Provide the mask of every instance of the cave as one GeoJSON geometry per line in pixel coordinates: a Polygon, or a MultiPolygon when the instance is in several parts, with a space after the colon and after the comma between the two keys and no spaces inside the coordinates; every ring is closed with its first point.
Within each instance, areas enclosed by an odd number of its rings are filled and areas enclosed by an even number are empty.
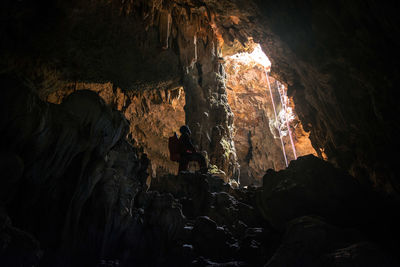
{"type": "Polygon", "coordinates": [[[399,120],[395,94],[399,79],[399,4],[368,0],[330,2],[286,0],[282,1],[174,0],[34,1],[6,1],[1,1],[0,100],[1,132],[0,189],[0,266],[359,266],[399,266],[400,184],[397,162],[399,120]],[[186,171],[178,172],[178,163],[170,160],[169,139],[183,124],[190,127],[192,141],[207,161],[208,169],[204,174],[195,163],[186,171]]]}
{"type": "Polygon", "coordinates": [[[250,37],[246,45],[240,49],[235,46],[238,53],[231,55],[235,49],[228,47],[222,50],[222,54],[225,59],[225,65],[228,102],[234,115],[234,134],[233,138],[240,167],[240,177],[239,181],[242,186],[261,185],[263,174],[268,169],[281,170],[287,167],[290,162],[300,156],[311,154],[317,155],[309,140],[309,133],[305,132],[300,121],[295,113],[293,100],[287,96],[287,87],[279,81],[268,75],[271,68],[271,63],[259,45],[253,42],[250,37]]]}

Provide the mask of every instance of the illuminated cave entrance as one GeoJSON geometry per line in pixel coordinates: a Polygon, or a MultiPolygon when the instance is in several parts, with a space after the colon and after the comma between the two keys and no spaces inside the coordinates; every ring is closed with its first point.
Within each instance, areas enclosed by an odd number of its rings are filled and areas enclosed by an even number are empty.
{"type": "Polygon", "coordinates": [[[301,123],[294,111],[294,104],[292,99],[287,96],[287,87],[282,83],[269,75],[271,64],[259,45],[251,42],[248,46],[238,53],[232,53],[229,49],[224,53],[228,101],[235,116],[234,124],[235,128],[234,140],[241,172],[240,179],[241,185],[261,185],[261,179],[267,169],[280,170],[286,168],[290,161],[299,156],[316,153],[309,139],[309,134],[304,131],[301,123]]]}

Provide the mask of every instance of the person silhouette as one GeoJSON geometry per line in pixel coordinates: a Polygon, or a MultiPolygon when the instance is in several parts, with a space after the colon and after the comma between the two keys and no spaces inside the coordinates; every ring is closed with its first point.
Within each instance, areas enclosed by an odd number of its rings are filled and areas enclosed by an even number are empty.
{"type": "Polygon", "coordinates": [[[179,172],[184,171],[188,169],[189,162],[193,161],[197,162],[200,166],[200,172],[202,173],[206,173],[208,168],[207,167],[206,159],[205,158],[201,153],[197,152],[197,151],[190,138],[191,134],[191,132],[188,126],[184,125],[180,127],[180,131],[181,135],[179,138],[179,152],[180,156],[178,161],[179,163],[179,172]]]}

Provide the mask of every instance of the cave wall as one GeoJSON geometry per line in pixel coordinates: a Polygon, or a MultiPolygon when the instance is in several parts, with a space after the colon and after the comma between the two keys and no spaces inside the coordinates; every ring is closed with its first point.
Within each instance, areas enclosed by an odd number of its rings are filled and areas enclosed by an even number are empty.
{"type": "Polygon", "coordinates": [[[235,148],[233,140],[233,116],[227,100],[224,66],[221,59],[220,42],[212,23],[213,18],[206,5],[198,7],[191,7],[190,5],[184,9],[172,9],[171,13],[173,18],[172,20],[178,31],[177,38],[181,62],[183,67],[183,84],[186,94],[186,104],[185,108],[187,125],[192,129],[193,134],[193,138],[199,150],[206,151],[210,164],[215,165],[225,173],[227,177],[232,177],[237,179],[239,174],[235,148]]]}
{"type": "Polygon", "coordinates": [[[360,179],[387,192],[398,191],[398,173],[394,168],[396,160],[387,153],[387,147],[398,147],[396,140],[398,107],[392,96],[398,81],[398,27],[397,4],[362,1],[326,3],[311,1],[301,2],[290,0],[276,2],[270,1],[158,1],[125,1],[80,2],[42,1],[36,4],[22,2],[2,1],[1,6],[3,20],[1,48],[1,66],[2,72],[15,71],[28,80],[33,87],[51,90],[57,87],[59,81],[81,80],[93,82],[113,82],[116,86],[135,88],[135,84],[145,84],[156,78],[160,80],[174,80],[178,77],[186,89],[187,112],[191,114],[187,122],[200,134],[195,138],[201,149],[206,149],[215,163],[217,159],[225,159],[219,163],[228,173],[234,164],[234,152],[231,136],[231,116],[225,96],[218,59],[217,41],[230,45],[238,41],[244,43],[250,36],[261,45],[273,64],[272,75],[287,85],[296,105],[297,112],[317,152],[326,154],[329,160],[349,171],[360,179]],[[204,99],[199,107],[192,106],[192,99],[204,99]],[[207,125],[207,130],[199,129],[197,123],[207,125]],[[206,96],[213,90],[217,90],[212,98],[206,96]],[[200,86],[201,75],[205,83],[200,86]],[[195,64],[198,58],[201,66],[195,64]],[[215,145],[211,140],[218,140],[215,145]]]}
{"type": "Polygon", "coordinates": [[[81,90],[89,90],[95,92],[104,100],[106,104],[122,112],[129,123],[128,137],[134,142],[136,147],[141,147],[151,161],[149,172],[151,178],[168,174],[174,174],[178,172],[178,163],[174,162],[169,159],[168,143],[168,138],[175,132],[179,133],[179,129],[181,125],[185,124],[185,113],[183,109],[185,104],[185,94],[182,87],[175,87],[175,83],[165,84],[158,84],[157,88],[165,88],[163,89],[153,89],[147,88],[140,91],[124,91],[120,88],[115,86],[111,83],[89,83],[78,82],[74,83],[70,83],[46,96],[43,100],[51,103],[58,104],[62,103],[63,99],[72,93],[81,90]]]}
{"type": "Polygon", "coordinates": [[[216,22],[226,43],[233,44],[235,39],[245,41],[247,36],[253,37],[255,42],[260,43],[272,63],[272,76],[287,84],[289,96],[293,97],[297,113],[306,131],[310,131],[310,138],[315,149],[321,156],[324,152],[330,161],[347,170],[361,181],[387,193],[397,195],[399,183],[395,157],[390,156],[387,147],[399,147],[396,140],[398,107],[393,96],[398,80],[399,69],[397,65],[399,40],[398,33],[399,18],[397,14],[399,8],[397,3],[379,3],[375,1],[330,2],[310,1],[254,1],[250,2],[240,1],[228,4],[208,1],[211,9],[219,10],[216,22]]]}
{"type": "Polygon", "coordinates": [[[329,163],[310,155],[291,162],[288,169],[277,172],[269,170],[264,177],[263,187],[235,189],[218,177],[208,174],[183,172],[156,180],[148,192],[145,184],[147,161],[126,137],[128,124],[122,113],[109,105],[95,92],[88,90],[78,90],[65,97],[60,104],[52,104],[41,100],[34,91],[17,79],[0,75],[0,82],[5,90],[0,101],[1,158],[0,163],[0,261],[3,266],[189,266],[231,265],[280,266],[292,265],[313,266],[338,266],[345,262],[358,266],[372,262],[377,266],[384,262],[388,266],[398,266],[398,207],[367,190],[345,172],[329,163]]]}
{"type": "Polygon", "coordinates": [[[229,176],[237,176],[238,168],[232,134],[233,117],[227,102],[223,69],[223,65],[220,61],[219,40],[216,35],[216,28],[212,25],[213,15],[206,5],[188,1],[111,1],[89,2],[73,1],[68,3],[44,1],[37,5],[22,3],[3,2],[4,10],[12,10],[5,17],[4,40],[2,46],[6,52],[2,54],[3,61],[2,72],[16,72],[44,97],[72,82],[103,83],[109,82],[125,91],[140,91],[150,89],[165,90],[164,84],[184,85],[186,99],[186,123],[192,128],[193,138],[199,150],[206,151],[211,164],[215,165],[229,176]]]}
{"type": "MultiPolygon", "coordinates": [[[[398,32],[398,16],[393,16],[397,5],[382,4],[372,1],[356,1],[349,4],[345,2],[320,4],[313,0],[304,5],[295,5],[292,10],[286,8],[286,3],[259,5],[263,8],[266,20],[270,22],[271,28],[295,55],[291,68],[297,77],[289,88],[296,104],[297,111],[304,125],[311,125],[311,139],[315,147],[322,148],[330,160],[362,180],[368,176],[371,183],[379,189],[391,193],[398,192],[397,170],[395,171],[393,158],[387,152],[387,147],[393,146],[397,147],[393,125],[398,125],[398,120],[392,115],[398,112],[392,94],[398,80],[398,70],[394,59],[398,58],[398,41],[395,37],[398,32]]],[[[280,68],[281,64],[277,63],[276,69],[280,68]]]]}
{"type": "MultiPolygon", "coordinates": [[[[393,93],[398,80],[397,47],[398,20],[396,7],[370,1],[323,3],[314,1],[300,2],[290,1],[134,1],[72,2],[44,1],[37,3],[2,1],[1,73],[12,72],[18,79],[0,78],[2,93],[0,100],[1,163],[0,212],[1,256],[14,263],[36,263],[45,249],[41,265],[91,266],[105,258],[120,259],[128,266],[150,261],[155,265],[167,265],[164,258],[192,254],[188,241],[193,242],[197,255],[189,255],[187,263],[199,256],[210,256],[220,260],[242,260],[241,255],[264,255],[258,264],[263,265],[270,257],[272,266],[289,261],[289,265],[303,264],[328,253],[332,264],[342,264],[340,255],[360,255],[358,250],[342,249],[356,242],[368,240],[356,233],[357,239],[344,242],[343,237],[353,238],[348,231],[335,231],[319,218],[298,217],[316,213],[335,225],[359,228],[382,244],[394,248],[393,255],[398,255],[398,207],[365,195],[358,182],[328,163],[310,156],[293,162],[287,171],[269,172],[265,175],[263,188],[238,191],[210,176],[186,174],[162,181],[173,188],[161,194],[157,192],[143,193],[147,166],[146,160],[125,136],[128,132],[127,121],[93,92],[78,90],[57,105],[41,101],[36,95],[45,96],[72,82],[112,84],[113,96],[122,88],[138,93],[140,88],[159,89],[152,81],[159,78],[158,84],[166,81],[185,86],[188,114],[199,116],[189,123],[194,129],[198,121],[209,127],[195,141],[203,147],[219,148],[208,143],[207,134],[216,126],[215,134],[223,149],[211,150],[217,160],[223,152],[222,165],[233,172],[233,146],[228,140],[231,136],[231,113],[227,105],[222,65],[214,52],[212,42],[245,42],[249,36],[260,42],[273,63],[273,75],[287,85],[305,129],[311,132],[312,142],[316,150],[327,154],[329,160],[350,171],[361,181],[371,181],[380,189],[392,193],[398,186],[395,158],[388,157],[387,146],[397,151],[396,132],[398,127],[397,110],[393,93]],[[168,26],[177,13],[169,13],[171,7],[185,18],[180,25],[203,25],[198,29],[189,29],[186,33],[205,33],[197,44],[206,43],[198,51],[193,36],[186,36],[179,45],[177,28],[168,26]],[[285,230],[289,226],[274,258],[274,238],[285,230]],[[202,217],[185,220],[182,209],[194,216],[207,214],[216,221],[202,217]],[[199,18],[213,18],[212,28],[199,22],[199,18]],[[193,106],[197,98],[205,101],[197,110],[193,106]],[[195,60],[200,52],[211,57],[195,60]],[[178,51],[187,44],[188,54],[178,51]],[[213,111],[209,118],[202,118],[208,110],[213,111]],[[192,15],[204,10],[202,17],[192,15]],[[203,99],[210,92],[213,97],[203,99]],[[186,54],[189,61],[181,60],[186,54]]],[[[371,255],[376,249],[368,249],[362,252],[371,255]]]]}
{"type": "Polygon", "coordinates": [[[136,3],[137,9],[135,13],[119,1],[102,1],[98,2],[86,1],[43,1],[33,3],[6,1],[1,2],[3,22],[2,29],[3,36],[2,41],[1,66],[2,72],[14,72],[19,74],[41,93],[47,94],[53,90],[58,90],[64,81],[71,82],[77,81],[102,83],[111,82],[117,87],[134,90],[143,89],[147,86],[154,89],[156,84],[179,80],[181,75],[178,58],[173,47],[167,50],[163,49],[160,43],[159,29],[155,23],[159,18],[144,4],[136,3]],[[147,16],[152,15],[151,22],[147,16]]]}
{"type": "Polygon", "coordinates": [[[182,231],[184,218],[179,206],[169,194],[147,193],[148,159],[127,135],[129,131],[129,123],[122,113],[108,104],[93,90],[78,90],[63,98],[60,104],[49,103],[41,100],[33,90],[22,83],[18,78],[0,75],[0,80],[5,89],[1,101],[0,132],[2,136],[1,145],[2,149],[0,168],[2,175],[0,182],[1,264],[5,266],[28,266],[37,265],[40,259],[41,266],[97,266],[104,260],[117,259],[125,266],[129,264],[140,265],[151,262],[159,266],[165,258],[168,248],[177,240],[178,231],[182,231]]]}
{"type": "MultiPolygon", "coordinates": [[[[267,169],[281,170],[286,168],[286,166],[278,131],[275,124],[276,120],[267,81],[266,68],[253,60],[246,61],[234,56],[225,58],[226,71],[227,75],[228,101],[235,116],[235,129],[234,140],[240,167],[240,181],[242,185],[249,185],[253,184],[258,185],[262,184],[261,178],[267,169]]],[[[316,154],[309,139],[309,133],[305,132],[302,125],[297,116],[290,122],[290,126],[297,157],[309,154],[316,154]]],[[[284,147],[288,163],[295,159],[287,129],[286,123],[282,123],[278,116],[279,126],[282,132],[286,134],[283,138],[284,147]]],[[[273,78],[269,77],[274,102],[278,115],[283,109],[278,91],[280,83],[273,78]]],[[[292,100],[289,100],[289,107],[294,108],[292,100]]]]}

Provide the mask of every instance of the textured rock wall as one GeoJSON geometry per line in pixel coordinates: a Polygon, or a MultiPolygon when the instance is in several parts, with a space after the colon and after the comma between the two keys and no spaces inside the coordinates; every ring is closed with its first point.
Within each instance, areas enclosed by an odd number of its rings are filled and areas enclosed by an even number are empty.
{"type": "Polygon", "coordinates": [[[398,17],[394,12],[397,8],[388,4],[381,5],[373,1],[357,1],[350,5],[344,2],[322,4],[312,1],[310,3],[300,6],[295,5],[296,11],[288,9],[285,3],[262,5],[266,20],[265,23],[269,23],[272,30],[295,56],[291,59],[277,56],[278,60],[285,61],[276,65],[276,73],[294,73],[293,79],[285,79],[290,84],[289,91],[294,97],[298,114],[304,125],[312,131],[310,137],[315,147],[321,148],[332,162],[348,170],[362,181],[369,182],[380,190],[390,193],[398,192],[398,173],[393,166],[394,160],[386,151],[387,146],[397,146],[396,133],[391,125],[398,125],[398,119],[393,114],[398,114],[397,106],[391,96],[398,81],[398,69],[392,59],[400,57],[397,48],[400,40],[393,38],[399,30],[393,26],[399,24],[398,17]],[[292,66],[290,71],[278,70],[287,65],[292,66]]]}
{"type": "Polygon", "coordinates": [[[379,3],[375,1],[333,2],[308,1],[301,2],[289,0],[281,1],[267,1],[255,0],[242,2],[207,1],[209,8],[217,13],[215,21],[224,40],[227,45],[234,44],[236,39],[244,43],[249,35],[262,46],[272,63],[272,76],[287,84],[289,96],[293,97],[297,113],[306,131],[310,131],[310,136],[313,146],[320,155],[324,152],[330,161],[348,170],[359,179],[387,193],[398,195],[399,190],[398,171],[395,167],[396,159],[387,153],[387,148],[394,146],[398,150],[396,125],[400,124],[397,116],[399,112],[393,96],[400,77],[397,65],[399,40],[398,35],[398,3],[379,3]]]}
{"type": "MultiPolygon", "coordinates": [[[[280,170],[286,168],[281,142],[279,137],[279,133],[275,127],[275,117],[264,66],[257,64],[254,60],[244,61],[234,57],[226,57],[226,63],[228,95],[228,101],[235,116],[235,132],[234,139],[241,171],[240,180],[243,185],[252,184],[261,184],[261,178],[267,169],[271,169],[280,170]]],[[[308,137],[308,133],[304,132],[302,125],[296,115],[290,123],[291,130],[297,156],[309,154],[316,154],[308,137]]],[[[269,77],[270,83],[278,115],[281,111],[282,107],[278,90],[279,83],[273,78],[269,77]]],[[[286,136],[283,136],[285,147],[286,155],[289,162],[295,158],[293,152],[290,139],[286,129],[286,136]]],[[[285,123],[283,128],[287,129],[285,123]]]]}
{"type": "Polygon", "coordinates": [[[227,100],[224,67],[220,57],[220,43],[214,28],[212,26],[212,17],[206,6],[202,6],[198,8],[191,8],[172,10],[172,20],[177,29],[177,40],[179,48],[180,59],[183,69],[183,84],[186,94],[186,104],[185,108],[186,116],[186,121],[192,130],[193,134],[193,138],[199,149],[208,152],[208,156],[210,163],[217,166],[226,173],[227,177],[232,177],[237,178],[238,174],[238,167],[235,148],[233,141],[233,115],[231,111],[227,100]]]}
{"type": "Polygon", "coordinates": [[[141,147],[151,161],[151,165],[149,170],[151,177],[161,176],[170,173],[177,173],[178,169],[177,163],[170,161],[168,147],[168,137],[175,132],[179,133],[179,129],[181,125],[185,124],[185,113],[183,109],[185,102],[185,95],[182,87],[175,87],[167,89],[166,85],[159,86],[166,89],[148,89],[141,91],[124,91],[110,83],[99,84],[79,83],[66,84],[64,88],[52,93],[45,98],[48,102],[59,104],[67,96],[75,91],[84,90],[90,90],[95,92],[109,105],[122,112],[129,123],[128,137],[134,140],[136,146],[141,147]]]}
{"type": "MultiPolygon", "coordinates": [[[[202,18],[213,18],[212,28],[226,44],[246,41],[249,35],[260,42],[272,61],[274,76],[287,84],[304,127],[310,131],[313,144],[317,150],[326,152],[331,161],[353,172],[358,178],[369,177],[374,184],[389,193],[398,190],[397,158],[386,153],[388,146],[397,151],[398,106],[393,96],[398,82],[398,32],[399,18],[396,6],[370,0],[346,2],[296,1],[244,1],[106,1],[102,2],[76,1],[44,1],[42,5],[25,1],[1,1],[1,72],[19,73],[18,81],[1,78],[1,185],[0,236],[0,256],[4,265],[34,265],[44,249],[41,266],[84,266],[97,265],[100,259],[120,259],[122,266],[139,266],[145,264],[160,266],[176,265],[174,259],[182,260],[182,264],[215,265],[211,260],[227,265],[239,265],[243,261],[263,266],[269,258],[268,266],[296,265],[309,266],[333,266],[345,263],[363,266],[367,264],[397,266],[380,248],[387,249],[394,255],[398,255],[398,207],[367,194],[350,176],[326,162],[310,157],[293,162],[287,171],[267,172],[263,188],[236,191],[210,176],[186,174],[175,178],[178,182],[161,194],[156,192],[140,193],[145,178],[146,160],[138,158],[138,152],[123,138],[127,132],[125,119],[117,112],[109,108],[92,92],[82,91],[74,94],[60,105],[43,103],[28,88],[36,88],[38,92],[57,91],[63,83],[73,80],[102,83],[110,81],[117,86],[135,90],[141,87],[154,88],[152,80],[174,81],[178,78],[195,90],[191,99],[208,90],[199,84],[201,73],[210,74],[210,87],[217,73],[209,62],[220,63],[213,57],[195,72],[195,66],[180,59],[179,47],[187,41],[191,60],[198,51],[212,52],[212,38],[201,38],[206,44],[203,51],[193,44],[195,38],[188,36],[178,45],[178,29],[171,21],[184,11],[185,20],[179,25],[202,25],[192,11],[204,11],[202,18]],[[359,243],[371,239],[379,243],[379,247],[359,243]],[[363,232],[343,229],[337,227],[351,227],[363,232]],[[282,240],[278,230],[286,232],[282,240]],[[184,219],[182,209],[190,219],[184,219]]],[[[214,115],[213,120],[225,119],[229,112],[225,111],[221,117],[214,115]]],[[[219,93],[205,101],[217,100],[225,94],[219,93]]],[[[224,100],[214,106],[225,108],[224,100]]],[[[192,29],[187,34],[204,31],[192,29]]],[[[222,121],[222,128],[231,125],[222,121]]]]}
{"type": "MultiPolygon", "coordinates": [[[[161,81],[184,78],[185,88],[196,88],[195,80],[201,76],[194,66],[198,58],[203,75],[209,73],[212,81],[217,72],[210,62],[217,63],[213,53],[213,39],[228,45],[247,42],[248,37],[253,37],[255,42],[260,43],[273,64],[272,75],[288,85],[289,95],[293,97],[299,117],[310,136],[314,147],[320,155],[324,152],[332,162],[348,170],[360,179],[387,192],[400,192],[395,158],[386,153],[388,146],[398,148],[397,136],[398,108],[393,97],[399,77],[397,63],[399,42],[398,37],[399,28],[398,6],[394,3],[379,3],[373,0],[348,2],[322,2],[313,0],[302,3],[293,0],[277,1],[217,1],[213,0],[199,1],[105,1],[101,2],[73,1],[66,3],[59,1],[44,1],[36,6],[26,2],[2,1],[1,6],[3,20],[1,50],[1,72],[13,71],[44,85],[37,88],[60,88],[51,84],[59,81],[78,80],[93,82],[112,82],[117,85],[132,88],[138,82],[151,84],[154,79],[161,81]],[[207,65],[200,60],[211,60],[207,65]]],[[[232,151],[229,123],[215,123],[230,116],[223,93],[217,93],[216,97],[206,98],[200,109],[188,105],[188,111],[197,116],[210,110],[209,128],[220,125],[225,132],[215,146],[206,144],[200,147],[212,146],[211,154],[222,155],[216,147],[225,147],[224,152],[232,151]],[[218,110],[224,110],[219,118],[211,108],[214,101],[218,110]]],[[[199,86],[198,90],[193,90],[193,97],[188,94],[188,103],[202,92],[207,92],[206,86],[199,86]]],[[[201,135],[196,140],[199,144],[208,139],[207,133],[201,129],[201,135]]],[[[204,120],[199,118],[192,121],[188,120],[193,128],[197,123],[204,120]]],[[[224,131],[215,130],[217,136],[224,131]]]]}
{"type": "Polygon", "coordinates": [[[102,260],[118,260],[125,264],[142,265],[149,258],[155,262],[162,260],[165,250],[176,238],[177,231],[182,229],[183,215],[173,199],[167,195],[145,193],[148,161],[125,137],[129,130],[128,122],[121,113],[111,108],[95,92],[87,90],[79,90],[65,97],[61,104],[52,104],[41,101],[36,94],[16,79],[0,76],[3,94],[1,100],[1,162],[0,169],[2,176],[0,187],[1,248],[0,253],[1,264],[7,266],[35,266],[40,258],[42,266],[96,266],[102,260]],[[136,200],[139,194],[143,197],[140,206],[136,200]]]}
{"type": "Polygon", "coordinates": [[[40,94],[46,96],[49,92],[63,88],[65,83],[80,81],[90,83],[99,83],[112,82],[116,87],[136,91],[155,88],[162,89],[159,84],[183,84],[186,95],[186,121],[195,133],[193,137],[199,149],[207,151],[210,161],[230,176],[236,175],[237,165],[234,145],[232,139],[232,128],[233,118],[227,102],[224,80],[223,66],[219,60],[219,40],[216,36],[216,30],[213,26],[213,14],[204,3],[188,1],[112,1],[92,2],[88,1],[64,3],[56,2],[49,4],[46,8],[50,15],[40,8],[26,4],[16,5],[8,2],[3,4],[5,10],[25,10],[27,15],[24,21],[19,20],[18,14],[11,12],[5,17],[12,34],[6,33],[10,38],[5,38],[3,46],[8,53],[3,55],[4,61],[3,70],[15,71],[28,80],[32,87],[40,89],[40,94]],[[46,31],[29,22],[39,20],[48,26],[46,31]],[[20,28],[14,25],[20,23],[20,28]],[[22,53],[28,56],[21,57],[22,53]]]}

